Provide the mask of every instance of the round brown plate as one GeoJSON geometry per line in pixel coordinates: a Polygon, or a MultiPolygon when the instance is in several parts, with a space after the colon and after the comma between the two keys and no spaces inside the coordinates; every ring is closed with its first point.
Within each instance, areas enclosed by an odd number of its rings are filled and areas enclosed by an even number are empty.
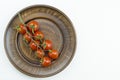
{"type": "Polygon", "coordinates": [[[35,77],[46,77],[54,75],[58,73],[64,69],[70,62],[72,59],[73,58],[76,44],[76,39],[75,32],[73,28],[73,26],[71,22],[65,14],[59,10],[53,7],[45,5],[33,5],[35,6],[31,6],[24,9],[19,12],[24,22],[27,23],[32,20],[38,21],[38,22],[40,26],[40,30],[44,33],[45,37],[45,39],[49,39],[52,40],[53,44],[53,48],[58,50],[60,54],[59,58],[51,63],[53,64],[48,67],[41,67],[38,61],[32,53],[30,55],[30,50],[28,46],[24,44],[24,42],[21,34],[18,33],[14,28],[15,26],[20,24],[20,20],[17,14],[13,17],[7,27],[6,32],[5,30],[4,43],[5,49],[8,57],[11,62],[17,69],[26,74],[35,77]]]}

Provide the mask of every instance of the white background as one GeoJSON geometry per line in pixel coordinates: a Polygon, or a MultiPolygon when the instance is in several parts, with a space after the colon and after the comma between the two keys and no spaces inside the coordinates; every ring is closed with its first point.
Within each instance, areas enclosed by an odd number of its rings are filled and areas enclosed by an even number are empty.
{"type": "Polygon", "coordinates": [[[42,80],[72,80],[70,79],[79,80],[120,80],[120,0],[18,0],[1,0],[0,3],[0,80],[42,80]],[[74,27],[76,31],[77,39],[77,47],[75,55],[72,61],[68,67],[64,70],[58,74],[54,76],[46,78],[35,78],[24,75],[15,68],[13,66],[9,61],[6,55],[4,48],[3,37],[4,39],[4,33],[7,25],[10,20],[14,15],[16,13],[20,10],[26,7],[35,4],[44,4],[53,6],[61,10],[72,20],[74,27]]]}

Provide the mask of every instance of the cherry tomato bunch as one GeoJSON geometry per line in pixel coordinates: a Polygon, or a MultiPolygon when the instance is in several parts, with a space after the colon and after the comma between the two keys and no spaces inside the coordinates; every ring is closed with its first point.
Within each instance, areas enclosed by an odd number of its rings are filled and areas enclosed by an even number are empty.
{"type": "Polygon", "coordinates": [[[29,46],[32,51],[34,51],[34,53],[39,61],[40,61],[40,64],[44,67],[46,67],[52,64],[52,60],[54,60],[58,58],[59,56],[59,54],[57,50],[53,49],[52,41],[50,40],[46,40],[44,39],[44,35],[42,31],[39,30],[40,25],[39,24],[37,21],[33,20],[31,21],[26,24],[21,24],[18,26],[16,28],[19,33],[23,35],[23,39],[29,46]]]}

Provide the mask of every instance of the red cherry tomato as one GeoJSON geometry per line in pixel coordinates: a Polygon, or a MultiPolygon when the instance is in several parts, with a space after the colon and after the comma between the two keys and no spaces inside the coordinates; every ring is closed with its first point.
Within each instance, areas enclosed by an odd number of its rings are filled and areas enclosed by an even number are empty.
{"type": "Polygon", "coordinates": [[[43,58],[43,57],[45,54],[43,50],[39,49],[35,52],[36,56],[40,59],[43,58]]]}
{"type": "Polygon", "coordinates": [[[43,43],[43,49],[47,50],[51,50],[52,48],[52,42],[49,40],[45,40],[43,43]]]}
{"type": "Polygon", "coordinates": [[[44,67],[46,67],[50,65],[51,65],[51,59],[48,57],[43,57],[41,65],[44,67]]]}
{"type": "Polygon", "coordinates": [[[38,41],[31,41],[29,45],[32,50],[35,51],[36,51],[40,42],[38,41]]]}
{"type": "Polygon", "coordinates": [[[23,37],[26,42],[29,43],[31,40],[31,35],[26,33],[25,33],[23,37]]]}
{"type": "Polygon", "coordinates": [[[35,40],[40,40],[44,38],[44,34],[40,31],[36,31],[38,32],[35,32],[34,36],[35,40]]]}
{"type": "Polygon", "coordinates": [[[33,33],[33,34],[37,31],[39,30],[39,26],[37,21],[31,20],[33,21],[31,21],[27,24],[29,31],[33,33]]]}
{"type": "Polygon", "coordinates": [[[20,25],[16,27],[17,31],[22,34],[25,34],[26,32],[26,27],[22,24],[20,24],[20,25]]]}
{"type": "Polygon", "coordinates": [[[50,50],[49,54],[48,52],[49,57],[53,59],[57,59],[59,55],[58,51],[56,50],[50,50]]]}

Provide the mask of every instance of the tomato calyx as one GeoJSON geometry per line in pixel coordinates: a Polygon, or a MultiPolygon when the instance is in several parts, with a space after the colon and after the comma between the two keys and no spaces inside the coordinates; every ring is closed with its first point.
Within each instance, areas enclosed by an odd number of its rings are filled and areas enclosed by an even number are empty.
{"type": "Polygon", "coordinates": [[[31,30],[32,28],[32,32],[34,35],[34,27],[35,29],[34,25],[30,25],[31,30]]]}
{"type": "Polygon", "coordinates": [[[28,43],[28,42],[24,37],[23,40],[24,42],[28,43]]]}
{"type": "Polygon", "coordinates": [[[20,33],[24,35],[26,32],[26,27],[22,24],[19,25],[15,27],[12,28],[15,29],[20,33]]]}
{"type": "Polygon", "coordinates": [[[46,44],[43,44],[43,49],[47,48],[46,47],[46,44]]]}
{"type": "Polygon", "coordinates": [[[34,34],[34,39],[36,40],[40,40],[41,42],[41,44],[44,37],[44,34],[40,31],[36,31],[34,34]]]}
{"type": "Polygon", "coordinates": [[[48,50],[48,52],[52,52],[52,50],[48,50]]]}
{"type": "Polygon", "coordinates": [[[16,26],[15,29],[17,29],[18,33],[21,29],[20,26],[16,26]]]}
{"type": "Polygon", "coordinates": [[[48,50],[52,49],[52,42],[49,40],[44,40],[42,44],[40,45],[42,46],[44,50],[48,50]]]}
{"type": "Polygon", "coordinates": [[[32,32],[33,35],[36,31],[40,30],[39,29],[38,22],[33,20],[29,22],[28,21],[27,25],[30,32],[32,32]]]}
{"type": "Polygon", "coordinates": [[[43,58],[42,58],[39,60],[41,64],[43,62],[43,58]]]}

